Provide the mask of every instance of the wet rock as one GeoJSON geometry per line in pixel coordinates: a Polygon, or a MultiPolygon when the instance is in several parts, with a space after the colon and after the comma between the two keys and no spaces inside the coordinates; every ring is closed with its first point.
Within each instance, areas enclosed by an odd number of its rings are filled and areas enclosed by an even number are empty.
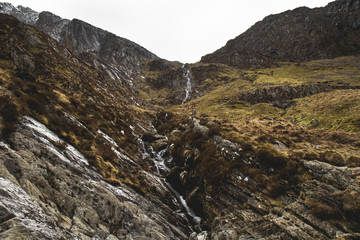
{"type": "Polygon", "coordinates": [[[14,133],[15,144],[13,149],[1,142],[0,163],[0,181],[1,185],[0,196],[1,215],[3,221],[8,222],[16,216],[16,224],[9,225],[5,235],[0,229],[1,236],[30,236],[26,239],[60,239],[79,239],[132,238],[136,236],[143,238],[163,239],[174,238],[184,239],[191,231],[187,224],[186,217],[172,213],[176,208],[170,200],[172,194],[156,175],[144,171],[146,181],[153,186],[154,191],[147,194],[157,194],[152,197],[146,198],[125,185],[116,187],[102,181],[102,177],[84,163],[64,154],[58,149],[50,144],[49,139],[57,137],[43,125],[37,125],[37,132],[30,127],[28,120],[24,120],[20,125],[18,131],[14,133]],[[34,231],[34,227],[38,228],[35,235],[29,233],[34,231]]]}
{"type": "Polygon", "coordinates": [[[195,232],[190,235],[189,239],[192,240],[204,240],[208,239],[208,232],[206,231],[202,231],[204,232],[198,233],[195,232]]]}

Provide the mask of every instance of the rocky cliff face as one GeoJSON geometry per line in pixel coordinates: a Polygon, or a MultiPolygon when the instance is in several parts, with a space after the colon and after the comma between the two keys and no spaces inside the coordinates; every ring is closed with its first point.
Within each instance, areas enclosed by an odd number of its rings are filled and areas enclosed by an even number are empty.
{"type": "Polygon", "coordinates": [[[306,61],[316,59],[322,59],[355,54],[360,52],[360,41],[359,18],[360,12],[359,1],[349,0],[339,0],[329,4],[325,7],[321,8],[311,9],[304,7],[274,15],[269,16],[258,22],[245,32],[234,39],[229,41],[224,47],[211,54],[204,56],[201,61],[209,63],[222,63],[241,68],[256,67],[263,67],[268,66],[275,62],[282,61],[306,61]]]}

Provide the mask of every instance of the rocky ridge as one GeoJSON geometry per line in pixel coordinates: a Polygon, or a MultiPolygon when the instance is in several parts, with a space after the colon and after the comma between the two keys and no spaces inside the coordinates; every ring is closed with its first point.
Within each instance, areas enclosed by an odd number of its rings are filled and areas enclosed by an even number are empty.
{"type": "Polygon", "coordinates": [[[240,68],[259,67],[265,67],[273,65],[277,62],[284,62],[293,61],[297,62],[306,61],[317,59],[323,59],[356,54],[360,52],[359,40],[360,36],[359,25],[360,5],[359,1],[349,0],[342,0],[329,3],[326,7],[311,9],[303,7],[277,14],[268,16],[255,24],[249,29],[237,37],[229,41],[225,46],[211,54],[202,57],[201,62],[210,63],[221,63],[240,68]]]}
{"type": "Polygon", "coordinates": [[[34,26],[49,35],[70,50],[86,61],[91,63],[97,67],[106,71],[110,77],[117,81],[122,82],[125,86],[132,87],[134,83],[140,75],[142,66],[145,62],[158,59],[156,55],[148,51],[135,43],[123,38],[117,36],[111,33],[96,27],[77,19],[69,20],[61,18],[49,12],[43,12],[39,13],[23,6],[15,7],[8,3],[0,3],[0,13],[10,14],[14,16],[24,23],[34,26]]]}

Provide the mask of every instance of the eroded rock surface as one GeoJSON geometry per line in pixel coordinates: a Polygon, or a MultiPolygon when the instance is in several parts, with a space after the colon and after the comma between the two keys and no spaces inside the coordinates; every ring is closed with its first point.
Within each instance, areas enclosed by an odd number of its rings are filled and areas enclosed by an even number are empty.
{"type": "Polygon", "coordinates": [[[171,202],[172,194],[158,175],[145,172],[147,181],[154,186],[154,196],[143,196],[127,186],[114,186],[102,180],[102,178],[86,161],[76,149],[67,147],[71,151],[60,149],[51,143],[59,140],[54,133],[49,130],[43,125],[30,118],[25,117],[14,137],[15,144],[11,147],[1,141],[1,165],[0,174],[1,194],[0,198],[1,212],[1,238],[28,236],[34,239],[126,239],[140,238],[163,239],[177,238],[185,239],[191,230],[188,226],[186,217],[180,214],[173,214],[177,207],[171,202]]]}

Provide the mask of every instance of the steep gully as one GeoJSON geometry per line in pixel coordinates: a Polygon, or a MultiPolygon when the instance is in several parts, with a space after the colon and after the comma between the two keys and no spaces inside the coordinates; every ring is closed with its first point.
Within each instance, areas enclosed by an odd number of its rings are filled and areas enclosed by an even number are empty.
{"type": "MultiPolygon", "coordinates": [[[[201,231],[200,222],[201,224],[201,218],[195,214],[191,208],[187,204],[183,196],[178,193],[168,181],[166,181],[165,175],[169,173],[171,169],[167,165],[171,165],[172,160],[173,160],[170,154],[168,154],[170,149],[173,144],[168,145],[163,149],[157,152],[150,144],[146,143],[143,139],[139,137],[138,140],[140,145],[143,152],[142,157],[145,162],[148,159],[150,159],[154,165],[156,172],[160,177],[161,180],[172,194],[174,195],[173,201],[176,201],[176,205],[180,205],[178,210],[174,211],[181,214],[185,210],[186,216],[191,224],[195,226],[195,231],[201,231]]],[[[162,138],[167,140],[167,136],[157,136],[162,138]]],[[[155,131],[157,130],[153,128],[155,131]]]]}

